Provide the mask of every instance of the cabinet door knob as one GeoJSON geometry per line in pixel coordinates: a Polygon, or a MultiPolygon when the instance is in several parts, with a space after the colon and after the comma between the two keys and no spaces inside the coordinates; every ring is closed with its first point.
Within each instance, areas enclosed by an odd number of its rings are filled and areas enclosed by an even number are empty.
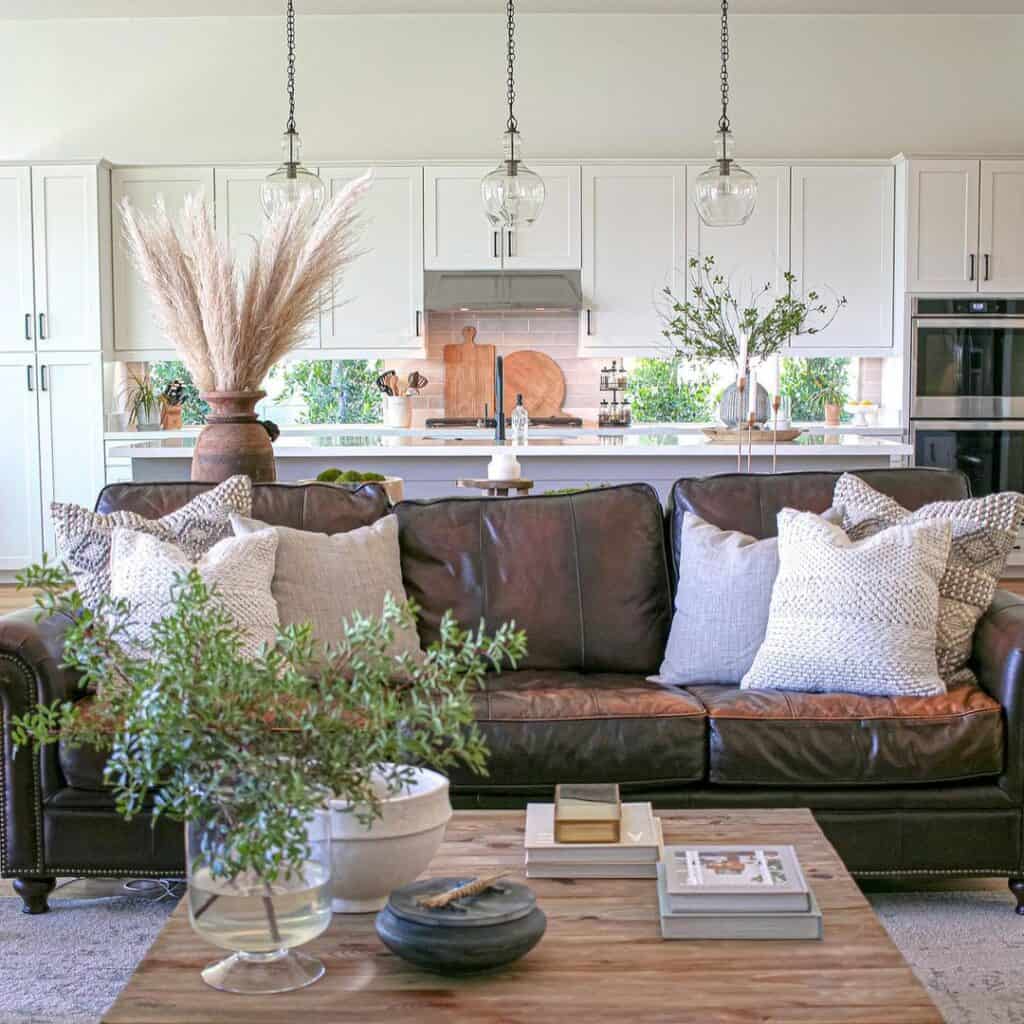
{"type": "Polygon", "coordinates": [[[46,314],[41,311],[38,315],[38,336],[40,340],[46,340],[46,314]]]}
{"type": "Polygon", "coordinates": [[[26,365],[26,372],[27,390],[30,392],[34,391],[33,376],[33,369],[32,365],[26,365]]]}

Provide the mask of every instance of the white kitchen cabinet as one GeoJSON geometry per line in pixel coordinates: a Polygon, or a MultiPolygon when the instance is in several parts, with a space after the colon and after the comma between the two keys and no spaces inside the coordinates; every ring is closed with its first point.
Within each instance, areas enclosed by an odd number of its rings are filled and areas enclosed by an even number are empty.
{"type": "Polygon", "coordinates": [[[425,266],[427,270],[492,270],[501,268],[503,239],[500,232],[492,230],[484,215],[480,187],[482,178],[495,164],[474,164],[426,167],[424,171],[424,224],[425,266]]]}
{"type": "Polygon", "coordinates": [[[979,254],[978,278],[980,291],[992,293],[1024,292],[1024,161],[993,161],[982,161],[980,166],[981,190],[979,254]]]}
{"type": "Polygon", "coordinates": [[[980,163],[976,160],[911,160],[908,170],[908,191],[909,221],[907,263],[907,287],[910,292],[954,292],[977,291],[978,270],[980,163]]]}
{"type": "MultiPolygon", "coordinates": [[[[219,238],[229,242],[240,266],[246,266],[255,249],[255,240],[263,234],[266,217],[259,200],[259,185],[276,169],[276,165],[260,167],[218,167],[214,169],[214,182],[216,227],[219,238]]],[[[316,349],[320,347],[320,326],[318,322],[310,327],[299,349],[316,349]]]]}
{"type": "Polygon", "coordinates": [[[31,172],[29,167],[5,166],[0,168],[0,352],[34,352],[35,303],[33,291],[31,189],[31,172]]]}
{"type": "Polygon", "coordinates": [[[3,490],[2,513],[0,517],[0,571],[9,572],[21,569],[37,561],[42,553],[42,524],[40,478],[40,461],[37,399],[37,378],[34,353],[0,353],[0,394],[4,395],[0,408],[0,426],[6,442],[0,446],[0,486],[3,490]]]}
{"type": "Polygon", "coordinates": [[[827,303],[842,295],[849,301],[826,331],[794,338],[791,347],[798,354],[869,354],[893,350],[894,254],[894,204],[895,172],[892,166],[852,165],[793,166],[792,171],[792,218],[791,259],[796,292],[804,297],[813,290],[827,303]]]}
{"type": "Polygon", "coordinates": [[[584,309],[581,319],[580,355],[644,355],[666,351],[661,313],[667,302],[662,290],[668,285],[677,296],[682,296],[685,282],[686,176],[684,165],[591,165],[582,168],[582,282],[584,309]]]}
{"type": "Polygon", "coordinates": [[[507,269],[540,270],[579,269],[581,264],[581,171],[579,165],[554,165],[534,164],[533,169],[543,178],[546,194],[544,205],[539,216],[533,225],[520,231],[503,233],[503,266],[507,269]]]}
{"type": "MultiPolygon", "coordinates": [[[[691,201],[689,205],[687,246],[690,256],[702,259],[707,256],[715,257],[715,270],[726,277],[735,296],[741,300],[769,284],[775,296],[786,294],[787,286],[784,274],[790,269],[790,169],[788,165],[745,164],[758,180],[758,195],[754,211],[746,224],[736,227],[709,227],[704,224],[691,201]]],[[[696,177],[706,169],[707,163],[687,165],[687,194],[692,197],[696,177]]]]}
{"type": "MultiPolygon", "coordinates": [[[[359,246],[364,252],[345,272],[339,288],[330,298],[321,318],[321,346],[344,355],[347,351],[361,356],[424,355],[423,280],[423,169],[419,166],[385,166],[374,169],[373,184],[361,200],[362,231],[359,246]]],[[[322,168],[321,173],[332,196],[367,170],[362,166],[322,168]]]]}
{"type": "Polygon", "coordinates": [[[39,353],[36,392],[38,403],[40,468],[44,550],[53,555],[56,551],[49,511],[51,501],[73,502],[91,509],[105,482],[103,428],[102,367],[100,353],[65,352],[61,353],[39,353]]]}
{"type": "Polygon", "coordinates": [[[118,358],[125,359],[170,356],[174,346],[161,332],[154,318],[152,307],[143,283],[131,262],[121,228],[118,206],[126,197],[137,208],[149,212],[160,196],[173,217],[180,212],[186,195],[202,193],[208,203],[214,202],[214,173],[212,168],[141,167],[137,168],[117,168],[112,173],[111,186],[114,209],[113,252],[114,313],[113,349],[118,358]]]}

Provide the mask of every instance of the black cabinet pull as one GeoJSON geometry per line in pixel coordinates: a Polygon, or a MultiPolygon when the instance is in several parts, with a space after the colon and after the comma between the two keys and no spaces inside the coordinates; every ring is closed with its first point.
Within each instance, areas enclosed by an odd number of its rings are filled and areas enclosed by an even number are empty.
{"type": "Polygon", "coordinates": [[[985,267],[984,272],[984,280],[989,282],[990,278],[990,254],[986,253],[984,256],[985,267]]]}
{"type": "Polygon", "coordinates": [[[592,336],[592,320],[591,309],[587,307],[586,312],[586,332],[587,336],[592,336]]]}
{"type": "Polygon", "coordinates": [[[31,329],[31,323],[32,317],[31,313],[25,313],[25,320],[24,328],[25,334],[25,340],[30,341],[32,340],[31,329]]]}
{"type": "Polygon", "coordinates": [[[421,319],[422,315],[420,310],[417,308],[415,315],[415,337],[421,337],[421,319]]]}
{"type": "Polygon", "coordinates": [[[26,365],[26,371],[27,389],[30,393],[34,391],[33,378],[33,369],[32,365],[26,365]]]}
{"type": "Polygon", "coordinates": [[[499,245],[499,240],[500,236],[498,231],[492,232],[493,252],[493,258],[500,258],[499,245]]]}
{"type": "Polygon", "coordinates": [[[970,260],[969,281],[975,281],[975,254],[971,253],[969,258],[970,260]]]}
{"type": "Polygon", "coordinates": [[[45,313],[40,312],[38,315],[38,326],[39,324],[38,336],[40,340],[46,340],[46,326],[45,313]]]}
{"type": "Polygon", "coordinates": [[[47,382],[47,367],[45,364],[40,366],[40,390],[44,392],[48,391],[47,382]]]}
{"type": "Polygon", "coordinates": [[[514,256],[513,246],[514,234],[512,230],[507,230],[507,247],[506,254],[510,257],[514,256]]]}

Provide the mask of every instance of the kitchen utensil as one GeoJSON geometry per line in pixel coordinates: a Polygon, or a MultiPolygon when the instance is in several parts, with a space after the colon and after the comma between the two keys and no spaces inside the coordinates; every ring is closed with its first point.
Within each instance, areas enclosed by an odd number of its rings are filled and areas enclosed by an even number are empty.
{"type": "Polygon", "coordinates": [[[413,371],[408,376],[407,384],[409,389],[415,389],[418,391],[425,387],[429,384],[429,380],[417,371],[413,371]]]}
{"type": "Polygon", "coordinates": [[[376,377],[376,385],[381,392],[386,395],[392,395],[393,393],[390,387],[390,378],[393,374],[393,371],[386,371],[376,377]]]}
{"type": "Polygon", "coordinates": [[[484,404],[493,400],[494,382],[495,346],[475,344],[476,329],[468,326],[463,329],[463,343],[446,345],[444,349],[445,377],[444,391],[445,401],[445,413],[446,417],[477,419],[484,404]]]}
{"type": "Polygon", "coordinates": [[[521,350],[510,354],[504,361],[504,413],[509,416],[514,407],[517,394],[522,394],[524,404],[532,420],[561,415],[566,389],[563,373],[557,363],[547,354],[530,350],[521,350]]]}

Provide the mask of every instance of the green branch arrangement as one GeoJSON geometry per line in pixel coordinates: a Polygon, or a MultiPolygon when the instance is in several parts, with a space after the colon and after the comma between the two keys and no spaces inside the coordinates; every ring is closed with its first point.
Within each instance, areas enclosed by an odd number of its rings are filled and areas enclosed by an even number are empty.
{"type": "Polygon", "coordinates": [[[211,838],[207,858],[215,878],[254,870],[269,882],[300,867],[307,853],[306,822],[329,796],[349,801],[367,824],[381,813],[372,779],[383,777],[392,794],[411,781],[413,764],[443,769],[460,762],[477,773],[486,773],[487,748],[473,718],[472,697],[489,666],[515,665],[526,652],[526,635],[507,622],[492,634],[460,629],[450,611],[442,619],[439,638],[422,659],[388,654],[395,627],[415,623],[416,607],[388,600],[379,619],[355,615],[345,625],[342,643],[328,648],[315,643],[308,623],[280,628],[276,642],[251,661],[239,657],[240,630],[195,570],[177,579],[170,613],[155,626],[146,659],[132,658],[120,643],[132,618],[128,602],[105,598],[94,611],[86,608],[64,569],[45,562],[20,574],[19,585],[38,588],[39,617],[58,615],[68,618],[63,665],[80,673],[82,689],[99,693],[96,700],[55,702],[11,719],[12,739],[16,749],[57,741],[92,745],[108,754],[104,778],[113,788],[118,812],[127,820],[148,809],[154,818],[214,822],[227,810],[232,825],[211,838]]]}
{"type": "Polygon", "coordinates": [[[670,303],[664,317],[666,325],[662,333],[671,344],[675,355],[702,363],[729,362],[745,375],[750,365],[763,362],[777,353],[795,336],[817,334],[829,327],[848,299],[841,296],[826,303],[816,291],[808,292],[805,299],[794,298],[792,290],[798,279],[789,271],[784,274],[788,293],[770,300],[772,286],[768,283],[748,296],[735,296],[727,279],[716,269],[714,256],[688,259],[690,299],[681,302],[666,286],[664,292],[670,303]],[[740,367],[741,339],[747,338],[747,366],[740,367]]]}

